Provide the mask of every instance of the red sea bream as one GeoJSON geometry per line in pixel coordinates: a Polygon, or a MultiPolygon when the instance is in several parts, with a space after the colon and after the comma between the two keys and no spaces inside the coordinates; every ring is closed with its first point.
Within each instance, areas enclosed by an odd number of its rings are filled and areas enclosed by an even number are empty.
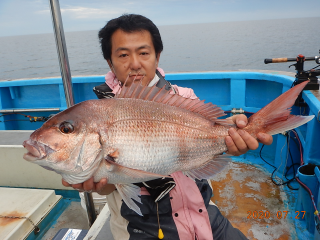
{"type": "MultiPolygon", "coordinates": [[[[138,83],[134,83],[129,87],[123,87],[121,93],[110,99],[84,101],[54,116],[46,122],[41,127],[31,134],[30,138],[24,142],[24,146],[29,152],[24,155],[24,159],[59,173],[70,184],[81,183],[93,176],[95,182],[107,177],[108,183],[115,184],[120,194],[129,207],[141,215],[140,209],[132,200],[140,201],[140,189],[131,183],[141,182],[163,177],[180,170],[193,179],[208,179],[221,170],[228,162],[228,158],[221,154],[228,150],[224,141],[230,127],[235,127],[230,120],[217,118],[226,115],[220,108],[210,103],[205,103],[197,99],[187,99],[180,96],[171,94],[165,90],[154,87],[143,87],[138,83]]],[[[314,116],[298,116],[290,115],[290,109],[299,94],[308,82],[305,82],[294,87],[279,97],[249,118],[249,122],[245,130],[255,137],[258,132],[265,132],[273,135],[295,128],[311,120],[314,116]]]]}

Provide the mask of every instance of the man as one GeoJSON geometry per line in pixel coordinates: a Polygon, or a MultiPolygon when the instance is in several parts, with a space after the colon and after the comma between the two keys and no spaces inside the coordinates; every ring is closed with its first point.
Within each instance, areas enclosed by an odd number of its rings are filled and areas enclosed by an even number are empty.
{"type": "MultiPolygon", "coordinates": [[[[212,190],[210,184],[205,180],[195,182],[179,172],[172,174],[172,178],[166,179],[158,179],[144,183],[137,184],[141,189],[141,210],[144,216],[140,216],[126,206],[122,201],[114,185],[108,184],[106,179],[102,179],[99,183],[94,183],[92,178],[81,184],[69,184],[62,179],[63,186],[70,186],[81,191],[95,191],[103,195],[107,195],[107,200],[111,213],[111,229],[115,239],[157,239],[159,228],[163,230],[165,238],[172,239],[213,239],[217,240],[246,239],[240,231],[232,227],[228,220],[223,217],[216,206],[210,201],[212,190]]],[[[129,87],[134,80],[140,80],[143,85],[164,87],[173,94],[178,94],[188,98],[197,98],[191,89],[173,86],[164,79],[164,73],[157,67],[163,47],[160,34],[157,27],[148,19],[139,15],[130,14],[119,17],[108,22],[105,27],[100,30],[99,36],[103,54],[111,70],[106,76],[106,83],[96,87],[94,90],[99,98],[106,97],[113,97],[115,93],[125,84],[129,87]]],[[[230,136],[226,137],[226,144],[228,148],[228,153],[236,156],[258,147],[258,142],[244,130],[236,130],[232,128],[228,131],[230,136]]],[[[245,114],[231,117],[239,129],[245,127],[248,121],[245,114]]],[[[272,144],[272,138],[269,134],[259,133],[258,138],[263,144],[272,144]]]]}

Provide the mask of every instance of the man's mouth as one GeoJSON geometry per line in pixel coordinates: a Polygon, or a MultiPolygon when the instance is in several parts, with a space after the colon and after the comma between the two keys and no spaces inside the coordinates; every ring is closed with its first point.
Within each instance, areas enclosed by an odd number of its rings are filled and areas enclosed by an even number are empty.
{"type": "Polygon", "coordinates": [[[129,77],[134,79],[139,80],[145,76],[144,74],[130,74],[129,77]]]}

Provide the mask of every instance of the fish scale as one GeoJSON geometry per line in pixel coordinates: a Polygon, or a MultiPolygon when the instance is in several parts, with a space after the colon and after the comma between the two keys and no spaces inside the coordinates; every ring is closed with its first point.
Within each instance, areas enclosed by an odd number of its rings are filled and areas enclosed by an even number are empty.
{"type": "MultiPolygon", "coordinates": [[[[152,107],[145,101],[141,101],[138,106],[145,110],[138,113],[131,111],[127,111],[125,117],[127,120],[116,118],[112,126],[108,131],[110,139],[113,139],[114,148],[119,149],[121,148],[126,154],[126,158],[132,158],[136,152],[134,148],[136,144],[140,143],[146,148],[152,141],[154,143],[149,150],[151,152],[163,146],[175,146],[176,157],[177,156],[187,150],[190,154],[192,150],[196,151],[199,147],[204,148],[205,146],[212,156],[217,154],[212,146],[213,140],[215,136],[213,126],[211,122],[203,118],[203,122],[207,122],[205,130],[202,123],[200,130],[199,127],[199,123],[193,119],[190,121],[181,121],[177,123],[178,119],[190,119],[189,112],[180,111],[177,115],[176,111],[173,117],[167,113],[161,116],[162,121],[153,121],[153,118],[146,115],[148,107],[152,107]],[[125,149],[121,142],[115,142],[119,139],[123,139],[126,137],[126,143],[133,143],[130,149],[125,149]],[[181,144],[181,137],[178,133],[183,133],[184,142],[187,146],[184,148],[179,147],[181,144]],[[119,132],[124,136],[118,136],[119,132]],[[138,119],[134,121],[129,119],[138,119]],[[146,136],[147,132],[150,136],[146,136]],[[157,144],[161,141],[161,145],[157,144]],[[205,144],[205,142],[209,142],[209,144],[205,144]],[[153,128],[149,126],[154,125],[153,128]],[[198,147],[194,148],[197,144],[198,147]],[[113,135],[114,133],[118,135],[113,135]]],[[[144,161],[148,161],[152,160],[158,162],[158,163],[172,155],[170,154],[166,154],[162,151],[162,156],[158,159],[156,154],[151,158],[142,159],[144,161]]],[[[227,128],[221,135],[223,139],[227,134],[227,128]]],[[[126,166],[135,168],[137,166],[127,165],[126,166]]],[[[121,164],[124,164],[125,160],[121,160],[121,164]]],[[[189,156],[193,158],[195,156],[189,156]]]]}

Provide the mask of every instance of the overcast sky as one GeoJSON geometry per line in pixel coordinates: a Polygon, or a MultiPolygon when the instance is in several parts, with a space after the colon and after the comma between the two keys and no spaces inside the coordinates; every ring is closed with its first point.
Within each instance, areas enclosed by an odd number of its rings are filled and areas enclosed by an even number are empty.
{"type": "MultiPolygon", "coordinates": [[[[69,31],[98,30],[109,20],[119,16],[124,13],[134,13],[141,14],[149,18],[158,26],[165,25],[187,24],[194,23],[237,21],[288,18],[311,17],[320,17],[320,0],[210,0],[111,0],[60,0],[60,4],[62,15],[64,30],[69,31]]],[[[23,35],[53,32],[51,16],[49,6],[49,0],[0,0],[0,36],[23,35]]]]}

